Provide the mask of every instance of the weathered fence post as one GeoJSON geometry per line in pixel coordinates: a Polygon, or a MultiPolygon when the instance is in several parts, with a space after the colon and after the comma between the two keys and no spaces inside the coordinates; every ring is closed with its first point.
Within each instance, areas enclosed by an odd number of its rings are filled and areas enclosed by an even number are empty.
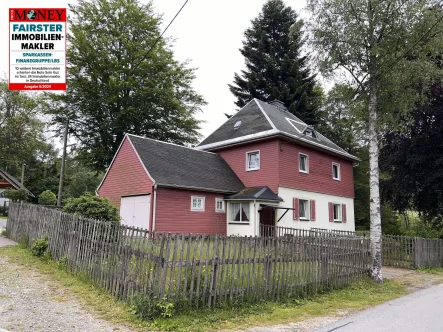
{"type": "Polygon", "coordinates": [[[121,298],[126,299],[129,292],[131,282],[129,277],[130,275],[130,262],[131,254],[130,245],[128,244],[124,244],[122,250],[123,251],[121,257],[122,261],[121,262],[122,267],[120,283],[122,284],[122,287],[120,288],[121,294],[119,294],[121,298]]]}
{"type": "Polygon", "coordinates": [[[413,242],[413,248],[414,264],[414,268],[419,268],[421,263],[420,260],[420,240],[418,237],[414,237],[413,242]]]}
{"type": "Polygon", "coordinates": [[[322,253],[321,258],[321,277],[322,283],[326,285],[328,282],[328,257],[327,253],[322,253]]]}
{"type": "Polygon", "coordinates": [[[208,303],[208,306],[210,309],[211,305],[211,301],[212,299],[212,303],[215,307],[217,292],[217,277],[219,262],[219,258],[220,257],[216,256],[213,261],[213,266],[210,284],[210,291],[208,303]]]}

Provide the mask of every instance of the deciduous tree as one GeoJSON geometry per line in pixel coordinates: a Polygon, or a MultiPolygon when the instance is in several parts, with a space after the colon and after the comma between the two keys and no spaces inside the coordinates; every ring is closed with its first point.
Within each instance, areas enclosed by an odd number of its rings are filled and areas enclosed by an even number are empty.
{"type": "Polygon", "coordinates": [[[160,37],[160,18],[154,13],[152,3],[142,4],[137,0],[97,0],[87,1],[81,0],[75,5],[70,5],[70,29],[68,49],[68,88],[66,94],[61,96],[51,96],[55,105],[54,120],[61,128],[68,118],[70,134],[78,141],[79,157],[94,170],[103,171],[110,163],[126,132],[180,144],[192,144],[197,142],[199,136],[198,131],[200,122],[194,117],[205,103],[202,97],[192,89],[191,85],[194,78],[194,69],[188,68],[187,63],[181,63],[175,60],[169,41],[160,37]]]}
{"type": "Polygon", "coordinates": [[[381,230],[378,157],[379,153],[379,135],[382,130],[388,128],[402,129],[402,123],[398,120],[410,111],[417,102],[425,98],[424,91],[439,71],[432,58],[440,49],[442,29],[439,1],[429,0],[358,0],[354,1],[340,0],[308,0],[308,8],[312,15],[309,26],[312,36],[312,47],[318,56],[317,61],[322,71],[326,76],[338,71],[349,86],[359,91],[359,97],[367,102],[367,111],[361,114],[362,119],[368,121],[368,139],[369,145],[371,237],[372,277],[377,282],[382,282],[381,265],[381,230]]]}

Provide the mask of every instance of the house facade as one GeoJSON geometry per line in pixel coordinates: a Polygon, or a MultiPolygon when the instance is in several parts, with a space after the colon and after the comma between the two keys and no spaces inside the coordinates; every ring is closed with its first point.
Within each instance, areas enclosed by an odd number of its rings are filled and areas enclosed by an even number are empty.
{"type": "Polygon", "coordinates": [[[264,231],[262,225],[308,229],[317,228],[355,231],[353,168],[359,160],[345,151],[287,111],[279,101],[267,103],[254,99],[194,148],[189,148],[132,135],[126,135],[97,191],[100,196],[108,197],[119,209],[123,224],[163,232],[258,236],[264,231]]]}

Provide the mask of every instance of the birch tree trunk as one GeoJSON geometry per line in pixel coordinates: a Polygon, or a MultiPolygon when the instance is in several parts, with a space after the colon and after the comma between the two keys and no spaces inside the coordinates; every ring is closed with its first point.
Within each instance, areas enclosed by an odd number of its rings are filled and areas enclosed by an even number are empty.
{"type": "Polygon", "coordinates": [[[369,94],[369,154],[370,176],[370,244],[372,263],[371,275],[375,283],[382,283],[383,279],[381,269],[382,264],[381,249],[382,242],[381,231],[380,199],[379,188],[379,168],[378,164],[379,156],[379,150],[377,130],[377,87],[371,87],[369,94]]]}

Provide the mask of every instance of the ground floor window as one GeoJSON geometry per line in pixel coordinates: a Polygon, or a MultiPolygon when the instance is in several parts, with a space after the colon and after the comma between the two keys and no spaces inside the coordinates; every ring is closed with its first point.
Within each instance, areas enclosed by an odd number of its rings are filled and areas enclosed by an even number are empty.
{"type": "Polygon", "coordinates": [[[216,198],[216,212],[225,212],[225,208],[224,201],[222,198],[216,198]]]}
{"type": "Polygon", "coordinates": [[[336,221],[342,221],[342,205],[340,204],[333,204],[333,220],[336,221]]]}
{"type": "Polygon", "coordinates": [[[205,207],[205,197],[193,196],[191,198],[191,211],[204,211],[205,207]]]}
{"type": "Polygon", "coordinates": [[[309,200],[301,199],[299,199],[299,218],[303,220],[309,220],[309,200]]]}
{"type": "Polygon", "coordinates": [[[231,222],[249,222],[249,203],[231,203],[231,222]]]}

